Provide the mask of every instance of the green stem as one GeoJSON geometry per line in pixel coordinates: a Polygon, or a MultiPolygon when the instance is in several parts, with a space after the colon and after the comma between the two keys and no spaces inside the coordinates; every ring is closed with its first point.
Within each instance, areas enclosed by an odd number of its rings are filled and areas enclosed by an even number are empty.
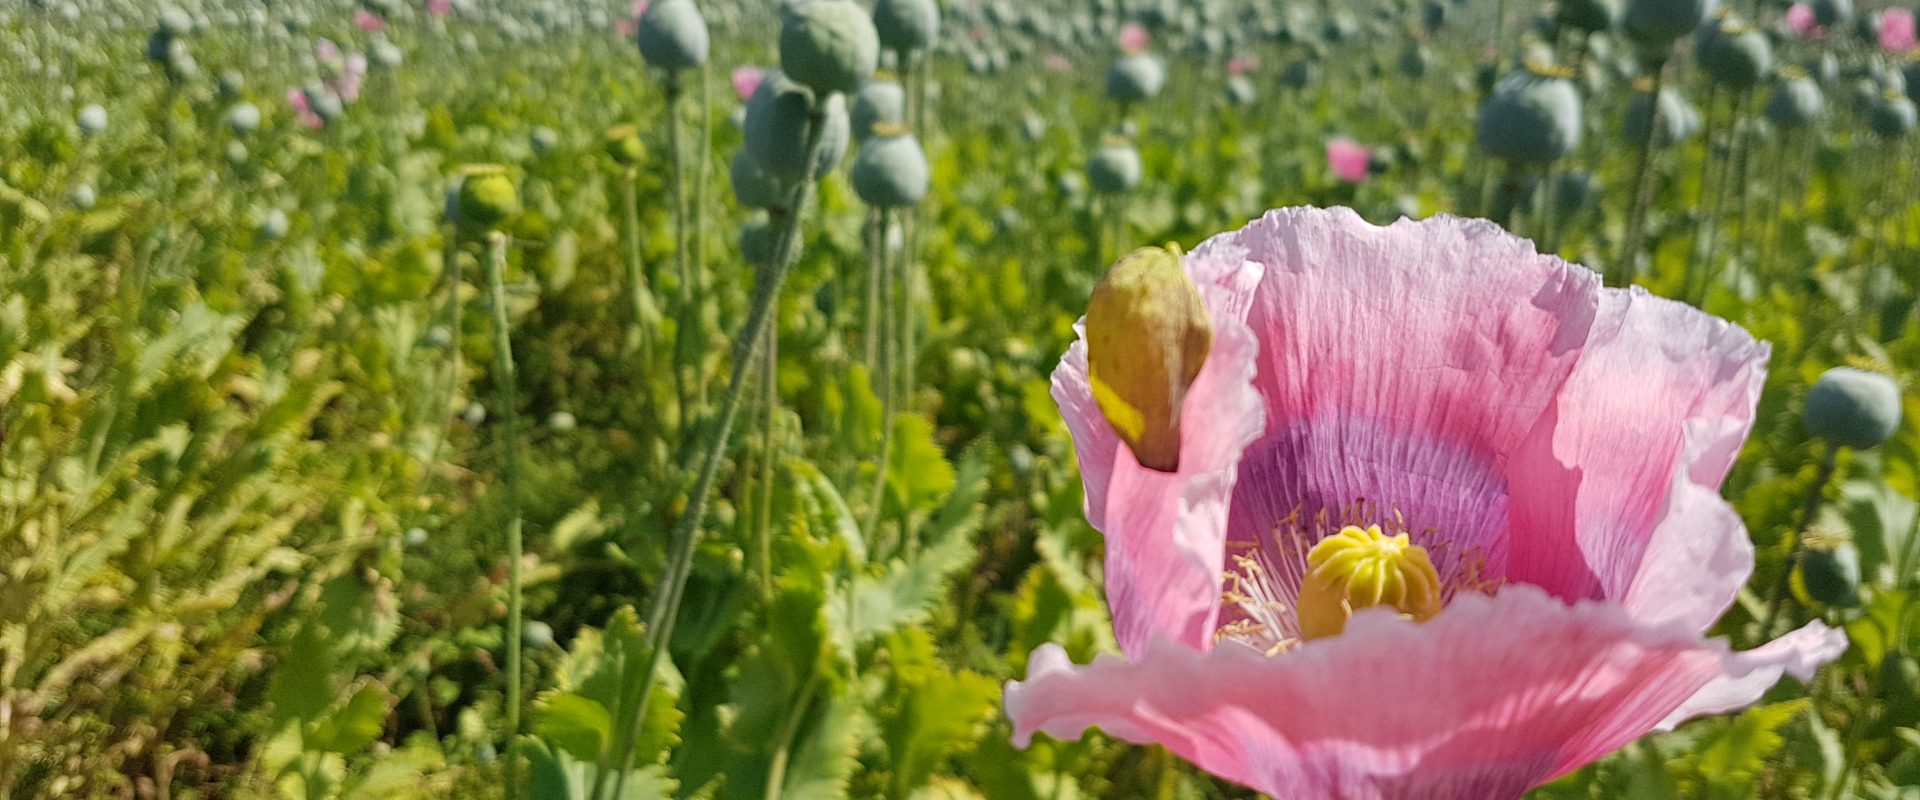
{"type": "MultiPolygon", "coordinates": [[[[699,329],[705,330],[706,320],[705,310],[707,299],[711,297],[711,276],[708,271],[706,243],[704,235],[709,186],[712,176],[712,101],[710,83],[710,65],[704,62],[700,68],[698,112],[700,116],[700,140],[696,142],[697,166],[690,228],[688,235],[692,264],[690,270],[699,301],[693,317],[699,329]]],[[[695,382],[696,403],[704,408],[708,400],[708,391],[703,362],[700,366],[701,379],[695,382]]]]}
{"type": "Polygon", "coordinates": [[[1788,553],[1778,577],[1769,595],[1767,613],[1761,624],[1758,641],[1764,643],[1772,638],[1772,630],[1789,592],[1790,578],[1803,549],[1804,532],[1813,522],[1823,498],[1824,488],[1831,479],[1836,467],[1838,448],[1831,445],[1823,445],[1824,451],[1816,476],[1809,490],[1790,541],[1788,553]]]}
{"type": "Polygon", "coordinates": [[[778,329],[776,324],[767,324],[763,340],[763,351],[759,360],[762,368],[761,380],[763,389],[762,450],[759,479],[761,496],[757,511],[755,534],[762,595],[764,600],[771,601],[773,592],[773,572],[771,564],[771,533],[773,512],[776,454],[776,411],[779,403],[777,380],[778,354],[778,329]]]}
{"type": "MultiPolygon", "coordinates": [[[[875,457],[876,468],[871,496],[863,529],[869,542],[878,542],[878,532],[884,505],[887,475],[896,408],[893,376],[898,356],[896,350],[900,339],[896,336],[898,307],[893,300],[893,293],[900,290],[893,283],[884,241],[886,237],[882,234],[877,258],[880,289],[879,315],[880,321],[878,368],[875,386],[882,404],[881,417],[882,428],[878,451],[875,457]]],[[[878,225],[884,230],[889,223],[890,214],[884,209],[876,209],[878,225]]]]}
{"type": "Polygon", "coordinates": [[[778,745],[771,760],[764,795],[765,800],[779,800],[783,794],[784,777],[789,763],[791,750],[799,728],[818,688],[820,675],[817,670],[811,673],[795,701],[789,708],[778,735],[778,745]]]}
{"type": "Polygon", "coordinates": [[[489,235],[488,279],[491,301],[498,375],[496,379],[502,407],[503,446],[505,461],[505,486],[510,517],[507,531],[508,567],[507,696],[506,797],[510,800],[518,795],[517,741],[521,725],[522,688],[522,624],[523,608],[521,567],[523,546],[520,489],[516,379],[506,307],[506,295],[503,275],[507,262],[508,236],[496,231],[489,235]]]}
{"type": "Polygon", "coordinates": [[[1644,219],[1654,193],[1652,162],[1656,147],[1660,142],[1659,130],[1662,122],[1660,94],[1664,78],[1666,60],[1664,56],[1654,64],[1650,96],[1651,108],[1647,133],[1640,146],[1636,169],[1634,201],[1629,214],[1626,240],[1615,265],[1616,275],[1613,283],[1623,286],[1632,283],[1635,277],[1637,260],[1644,236],[1644,219]]]}

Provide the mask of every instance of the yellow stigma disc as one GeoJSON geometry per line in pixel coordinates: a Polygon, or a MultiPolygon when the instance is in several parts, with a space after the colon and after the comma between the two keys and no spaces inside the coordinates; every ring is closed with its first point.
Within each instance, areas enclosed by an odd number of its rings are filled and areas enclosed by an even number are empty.
{"type": "Polygon", "coordinates": [[[1308,554],[1308,564],[1296,605],[1301,636],[1311,639],[1340,634],[1353,610],[1387,604],[1416,621],[1424,621],[1436,615],[1442,607],[1441,582],[1425,548],[1412,544],[1405,533],[1388,536],[1376,525],[1364,529],[1350,525],[1316,543],[1308,554]]]}

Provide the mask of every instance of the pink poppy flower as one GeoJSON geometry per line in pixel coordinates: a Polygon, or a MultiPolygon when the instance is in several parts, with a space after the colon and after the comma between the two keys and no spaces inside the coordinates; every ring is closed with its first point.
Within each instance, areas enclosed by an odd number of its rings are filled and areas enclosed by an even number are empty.
{"type": "Polygon", "coordinates": [[[614,29],[618,38],[627,39],[634,37],[637,32],[638,18],[631,19],[621,19],[615,21],[614,29]]]}
{"type": "Polygon", "coordinates": [[[1890,8],[1883,11],[1880,18],[1878,40],[1882,49],[1895,53],[1903,53],[1913,50],[1920,41],[1916,36],[1916,22],[1913,12],[1903,8],[1890,8]]]}
{"type": "Polygon", "coordinates": [[[1260,63],[1257,56],[1236,56],[1229,59],[1226,66],[1229,75],[1241,75],[1246,74],[1258,68],[1260,63]]]}
{"type": "Polygon", "coordinates": [[[764,77],[764,72],[761,68],[750,66],[742,66],[734,69],[731,74],[731,83],[738,99],[743,102],[748,100],[754,93],[764,77]]]}
{"type": "Polygon", "coordinates": [[[1791,30],[1803,36],[1818,38],[1823,33],[1810,6],[1803,2],[1798,2],[1789,7],[1785,15],[1785,20],[1791,30]]]}
{"type": "Polygon", "coordinates": [[[1043,66],[1047,71],[1058,74],[1064,74],[1070,72],[1072,68],[1071,61],[1063,54],[1053,52],[1046,55],[1043,60],[1043,66]]]}
{"type": "Polygon", "coordinates": [[[630,7],[631,16],[636,20],[644,16],[650,5],[649,0],[634,0],[630,7]]]}
{"type": "Polygon", "coordinates": [[[1370,151],[1366,148],[1347,138],[1340,137],[1329,140],[1326,146],[1326,155],[1328,166],[1340,180],[1350,183],[1358,183],[1369,177],[1370,151]]]}
{"type": "Polygon", "coordinates": [[[286,93],[286,100],[295,113],[297,123],[307,129],[318,129],[324,126],[326,121],[313,111],[312,105],[304,90],[298,87],[290,87],[286,93]]]}
{"type": "Polygon", "coordinates": [[[1703,636],[1749,577],[1754,552],[1739,517],[1717,492],[1752,424],[1769,349],[1738,327],[1638,289],[1604,289],[1595,273],[1544,254],[1489,223],[1442,217],[1375,228],[1347,209],[1284,209],[1204,244],[1182,261],[1212,320],[1211,347],[1185,394],[1173,471],[1144,468],[1094,400],[1084,330],[1054,373],[1053,386],[1081,465],[1089,521],[1106,536],[1105,587],[1122,656],[1103,655],[1076,667],[1057,643],[1034,651],[1025,680],[1006,684],[1004,703],[1020,746],[1038,732],[1073,738],[1092,725],[1128,742],[1159,743],[1210,772],[1277,797],[1322,800],[1512,800],[1649,732],[1752,703],[1785,673],[1803,680],[1845,650],[1844,635],[1817,622],[1749,652],[1703,636]],[[1329,606],[1312,592],[1325,587],[1320,541],[1346,524],[1383,526],[1408,538],[1377,537],[1374,545],[1409,559],[1390,598],[1421,594],[1428,602],[1359,609],[1332,636],[1303,630],[1360,593],[1329,606]]]}
{"type": "Polygon", "coordinates": [[[1136,23],[1129,23],[1121,27],[1118,38],[1118,43],[1122,51],[1130,53],[1144,51],[1150,43],[1150,35],[1144,27],[1136,23]]]}
{"type": "Polygon", "coordinates": [[[451,0],[426,0],[424,7],[427,13],[433,16],[442,17],[449,16],[452,12],[452,5],[451,0]]]}
{"type": "Polygon", "coordinates": [[[386,22],[380,17],[364,9],[360,9],[355,11],[355,25],[364,32],[372,32],[381,30],[386,27],[386,22]]]}

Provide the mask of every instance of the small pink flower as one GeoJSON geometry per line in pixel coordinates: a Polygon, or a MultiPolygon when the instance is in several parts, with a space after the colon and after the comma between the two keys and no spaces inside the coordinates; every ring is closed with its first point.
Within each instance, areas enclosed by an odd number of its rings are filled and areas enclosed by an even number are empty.
{"type": "Polygon", "coordinates": [[[1229,59],[1226,66],[1229,75],[1243,75],[1259,68],[1260,62],[1257,56],[1236,56],[1229,59]]]}
{"type": "Polygon", "coordinates": [[[338,63],[341,57],[341,52],[336,44],[328,39],[322,38],[315,43],[315,57],[318,61],[330,63],[338,63]]]}
{"type": "Polygon", "coordinates": [[[633,38],[637,32],[638,21],[635,17],[634,19],[621,19],[615,21],[614,29],[617,36],[623,39],[633,38]]]}
{"type": "Polygon", "coordinates": [[[1136,23],[1129,23],[1121,27],[1118,38],[1118,43],[1121,50],[1128,53],[1144,51],[1149,45],[1150,36],[1147,30],[1142,26],[1136,23]]]}
{"type": "Polygon", "coordinates": [[[1903,53],[1913,50],[1920,41],[1916,36],[1916,21],[1913,12],[1904,8],[1889,8],[1881,13],[1879,28],[1879,43],[1882,48],[1892,53],[1903,53]]]}
{"type": "Polygon", "coordinates": [[[1350,183],[1357,183],[1368,179],[1371,154],[1368,149],[1345,137],[1338,137],[1328,141],[1326,147],[1326,156],[1329,168],[1341,180],[1350,183]]]}
{"type": "Polygon", "coordinates": [[[634,0],[630,7],[631,17],[636,20],[644,16],[650,5],[649,0],[634,0]]]}
{"type": "Polygon", "coordinates": [[[442,17],[449,16],[452,12],[452,5],[451,0],[426,0],[424,7],[427,13],[433,16],[442,17]]]}
{"type": "Polygon", "coordinates": [[[295,113],[297,123],[307,129],[317,129],[323,127],[326,122],[313,111],[311,103],[303,90],[298,87],[290,87],[286,93],[286,100],[295,113]]]}
{"type": "Polygon", "coordinates": [[[1544,254],[1489,223],[1442,216],[1375,228],[1349,209],[1279,209],[1239,231],[1212,238],[1183,259],[1214,326],[1210,349],[1179,406],[1178,458],[1170,473],[1143,467],[1094,400],[1084,331],[1053,375],[1053,392],[1074,440],[1089,521],[1105,535],[1105,588],[1120,651],[1077,667],[1058,643],[1040,646],[1003,698],[1019,746],[1038,733],[1075,738],[1091,725],[1128,742],[1161,744],[1209,772],[1276,797],[1322,800],[1513,800],[1650,732],[1753,703],[1785,674],[1804,680],[1845,650],[1845,635],[1817,621],[1752,651],[1704,635],[1735,598],[1753,568],[1753,543],[1719,489],[1752,425],[1770,350],[1739,327],[1640,289],[1605,288],[1596,273],[1544,254]],[[1394,529],[1430,556],[1435,581],[1418,583],[1437,606],[1418,624],[1389,607],[1362,608],[1332,634],[1304,639],[1295,606],[1330,607],[1303,589],[1307,548],[1351,517],[1394,529]]]}
{"type": "Polygon", "coordinates": [[[1790,29],[1803,36],[1814,38],[1818,38],[1825,32],[1818,24],[1814,13],[1808,4],[1803,2],[1798,2],[1791,5],[1785,14],[1785,19],[1790,29]]]}
{"type": "Polygon", "coordinates": [[[355,25],[364,32],[372,32],[382,30],[387,26],[384,19],[364,9],[358,9],[355,14],[355,25]]]}
{"type": "Polygon", "coordinates": [[[764,71],[760,68],[752,66],[742,66],[734,69],[731,74],[731,83],[738,99],[744,102],[752,96],[764,78],[764,71]]]}
{"type": "Polygon", "coordinates": [[[1047,71],[1058,74],[1064,74],[1070,72],[1072,68],[1070,60],[1065,56],[1056,52],[1048,54],[1043,60],[1043,66],[1047,71]]]}

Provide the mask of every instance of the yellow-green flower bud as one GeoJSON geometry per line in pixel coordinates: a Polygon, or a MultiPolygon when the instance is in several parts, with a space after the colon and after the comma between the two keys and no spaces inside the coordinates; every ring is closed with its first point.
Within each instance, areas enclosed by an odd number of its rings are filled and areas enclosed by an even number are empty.
{"type": "Polygon", "coordinates": [[[1170,472],[1179,469],[1181,409],[1188,391],[1203,366],[1211,349],[1213,330],[1209,313],[1197,287],[1183,269],[1178,246],[1139,249],[1121,258],[1094,289],[1085,318],[1088,365],[1092,393],[1103,414],[1143,467],[1170,472]]]}

